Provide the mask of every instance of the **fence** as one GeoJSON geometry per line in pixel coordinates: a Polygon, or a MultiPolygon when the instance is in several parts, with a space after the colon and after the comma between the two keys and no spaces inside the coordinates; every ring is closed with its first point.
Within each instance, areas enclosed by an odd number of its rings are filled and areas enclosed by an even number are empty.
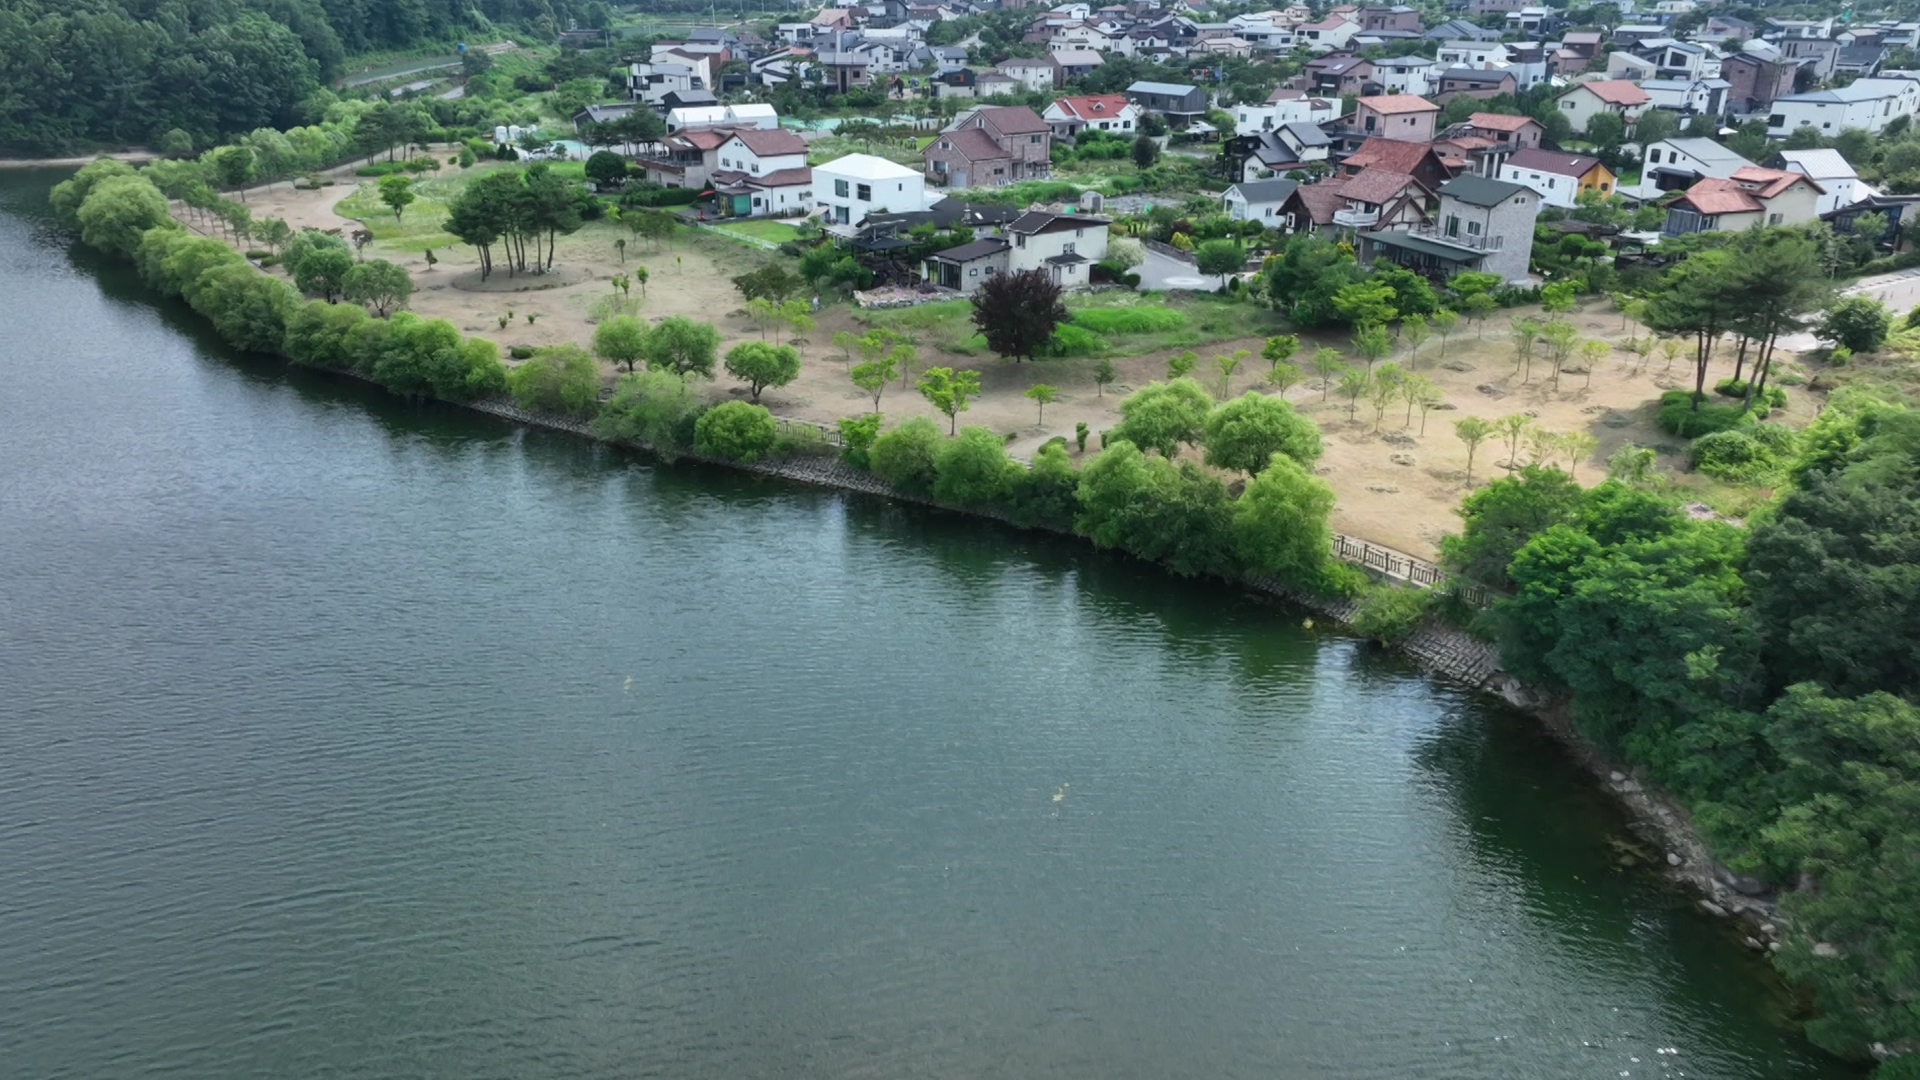
{"type": "Polygon", "coordinates": [[[1482,586],[1453,579],[1440,566],[1342,534],[1335,534],[1333,548],[1335,557],[1393,578],[1430,588],[1452,588],[1467,602],[1477,607],[1487,607],[1493,596],[1482,586]]]}

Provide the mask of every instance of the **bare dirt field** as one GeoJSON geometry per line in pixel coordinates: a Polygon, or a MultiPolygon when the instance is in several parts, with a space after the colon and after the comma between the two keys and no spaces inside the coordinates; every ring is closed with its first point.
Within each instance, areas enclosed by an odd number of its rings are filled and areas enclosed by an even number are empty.
{"type": "MultiPolygon", "coordinates": [[[[1440,536],[1458,528],[1454,510],[1466,490],[1466,448],[1455,436],[1452,422],[1467,415],[1496,419],[1521,412],[1556,433],[1589,432],[1599,445],[1577,468],[1578,480],[1597,483],[1609,455],[1626,444],[1659,448],[1663,467],[1682,468],[1681,442],[1654,426],[1654,405],[1662,390],[1691,385],[1688,352],[1668,371],[1658,351],[1642,369],[1628,352],[1618,349],[1591,374],[1563,374],[1557,391],[1537,359],[1529,382],[1515,371],[1508,321],[1538,309],[1501,312],[1477,330],[1462,322],[1441,354],[1440,339],[1429,340],[1411,365],[1402,350],[1390,359],[1430,377],[1445,396],[1445,404],[1427,417],[1424,435],[1418,410],[1408,423],[1405,404],[1390,405],[1376,430],[1374,409],[1363,400],[1354,420],[1338,395],[1325,395],[1312,377],[1286,396],[1322,426],[1328,449],[1318,469],[1339,495],[1333,524],[1341,531],[1421,557],[1434,557],[1440,536]]],[[[560,240],[553,275],[508,277],[498,272],[482,287],[473,251],[463,245],[438,248],[438,266],[429,269],[417,244],[375,240],[365,254],[405,264],[418,283],[411,310],[495,341],[503,348],[587,341],[618,295],[609,280],[639,264],[649,268],[648,284],[634,287],[624,309],[652,322],[675,314],[717,324],[727,347],[760,337],[729,278],[779,256],[706,232],[688,230],[654,250],[631,239],[623,261],[614,243],[626,230],[601,221],[560,240]]],[[[1014,364],[988,354],[962,357],[923,342],[920,367],[950,366],[981,371],[983,394],[959,420],[1013,436],[1009,449],[1023,458],[1056,434],[1072,440],[1077,422],[1094,431],[1087,453],[1098,451],[1098,433],[1119,423],[1118,404],[1130,390],[1166,376],[1167,350],[1114,360],[1120,380],[1098,393],[1091,358],[1014,364]],[[1041,425],[1024,391],[1038,382],[1060,388],[1041,425]]],[[[846,360],[829,342],[837,330],[865,331],[862,315],[842,302],[826,304],[802,346],[804,372],[794,384],[765,393],[763,401],[776,415],[827,423],[870,409],[870,401],[848,380],[846,360]]],[[[255,217],[280,217],[297,227],[354,229],[335,207],[355,190],[350,170],[333,187],[298,192],[283,186],[247,194],[255,217]]],[[[1229,393],[1266,392],[1260,337],[1197,346],[1202,358],[1196,377],[1221,392],[1211,356],[1247,348],[1255,354],[1232,378],[1229,393]]],[[[1593,300],[1570,316],[1583,337],[1621,343],[1629,334],[1603,301],[1593,300]]],[[[881,406],[891,422],[922,414],[946,423],[908,384],[888,388],[881,406]]],[[[1473,465],[1476,484],[1500,473],[1507,455],[1497,436],[1480,447],[1473,465]]],[[[1811,418],[1817,405],[1797,389],[1791,407],[1778,418],[1800,426],[1811,418]]],[[[1294,361],[1299,366],[1322,344],[1351,351],[1345,337],[1307,337],[1294,361]]],[[[746,393],[723,375],[708,390],[715,401],[746,393]]],[[[1731,374],[1733,349],[1724,347],[1712,379],[1731,374]]]]}

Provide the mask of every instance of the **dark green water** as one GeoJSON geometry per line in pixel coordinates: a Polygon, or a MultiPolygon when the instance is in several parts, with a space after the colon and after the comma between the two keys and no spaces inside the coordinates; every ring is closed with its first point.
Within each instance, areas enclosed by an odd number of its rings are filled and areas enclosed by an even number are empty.
{"type": "Polygon", "coordinates": [[[1619,823],[1580,777],[1523,722],[1283,611],[1121,561],[970,522],[720,473],[674,470],[223,352],[193,322],[51,230],[39,209],[50,176],[0,175],[0,302],[11,330],[0,366],[0,1070],[8,1080],[313,1078],[1204,1077],[1510,1080],[1682,1076],[1723,1080],[1852,1076],[1802,1043],[1762,966],[1638,871],[1618,869],[1619,823]]]}

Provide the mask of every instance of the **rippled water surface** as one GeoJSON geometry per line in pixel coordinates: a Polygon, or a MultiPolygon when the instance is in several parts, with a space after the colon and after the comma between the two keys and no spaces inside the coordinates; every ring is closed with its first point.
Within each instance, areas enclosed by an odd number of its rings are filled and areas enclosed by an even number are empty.
{"type": "Polygon", "coordinates": [[[1292,614],[1071,546],[948,518],[720,473],[670,469],[224,353],[187,317],[48,229],[39,208],[49,176],[0,174],[0,302],[11,331],[0,364],[0,1069],[5,1078],[1021,1078],[1782,1078],[1850,1076],[1797,1038],[1778,989],[1739,947],[1632,868],[1614,816],[1528,726],[1292,614]]]}

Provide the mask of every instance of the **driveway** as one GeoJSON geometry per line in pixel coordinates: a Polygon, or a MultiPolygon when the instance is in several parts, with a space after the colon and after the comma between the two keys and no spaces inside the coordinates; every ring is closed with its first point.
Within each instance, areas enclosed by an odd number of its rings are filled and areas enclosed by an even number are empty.
{"type": "MultiPolygon", "coordinates": [[[[1840,290],[1842,296],[1865,296],[1881,300],[1890,309],[1897,321],[1920,301],[1920,267],[1903,270],[1860,280],[1840,290]]],[[[1800,333],[1781,337],[1777,345],[1796,351],[1808,351],[1822,346],[1811,333],[1800,333]]]]}
{"type": "Polygon", "coordinates": [[[1147,247],[1145,262],[1135,269],[1141,277],[1140,289],[1158,291],[1179,290],[1211,292],[1218,287],[1220,281],[1200,274],[1193,265],[1147,247]]]}

